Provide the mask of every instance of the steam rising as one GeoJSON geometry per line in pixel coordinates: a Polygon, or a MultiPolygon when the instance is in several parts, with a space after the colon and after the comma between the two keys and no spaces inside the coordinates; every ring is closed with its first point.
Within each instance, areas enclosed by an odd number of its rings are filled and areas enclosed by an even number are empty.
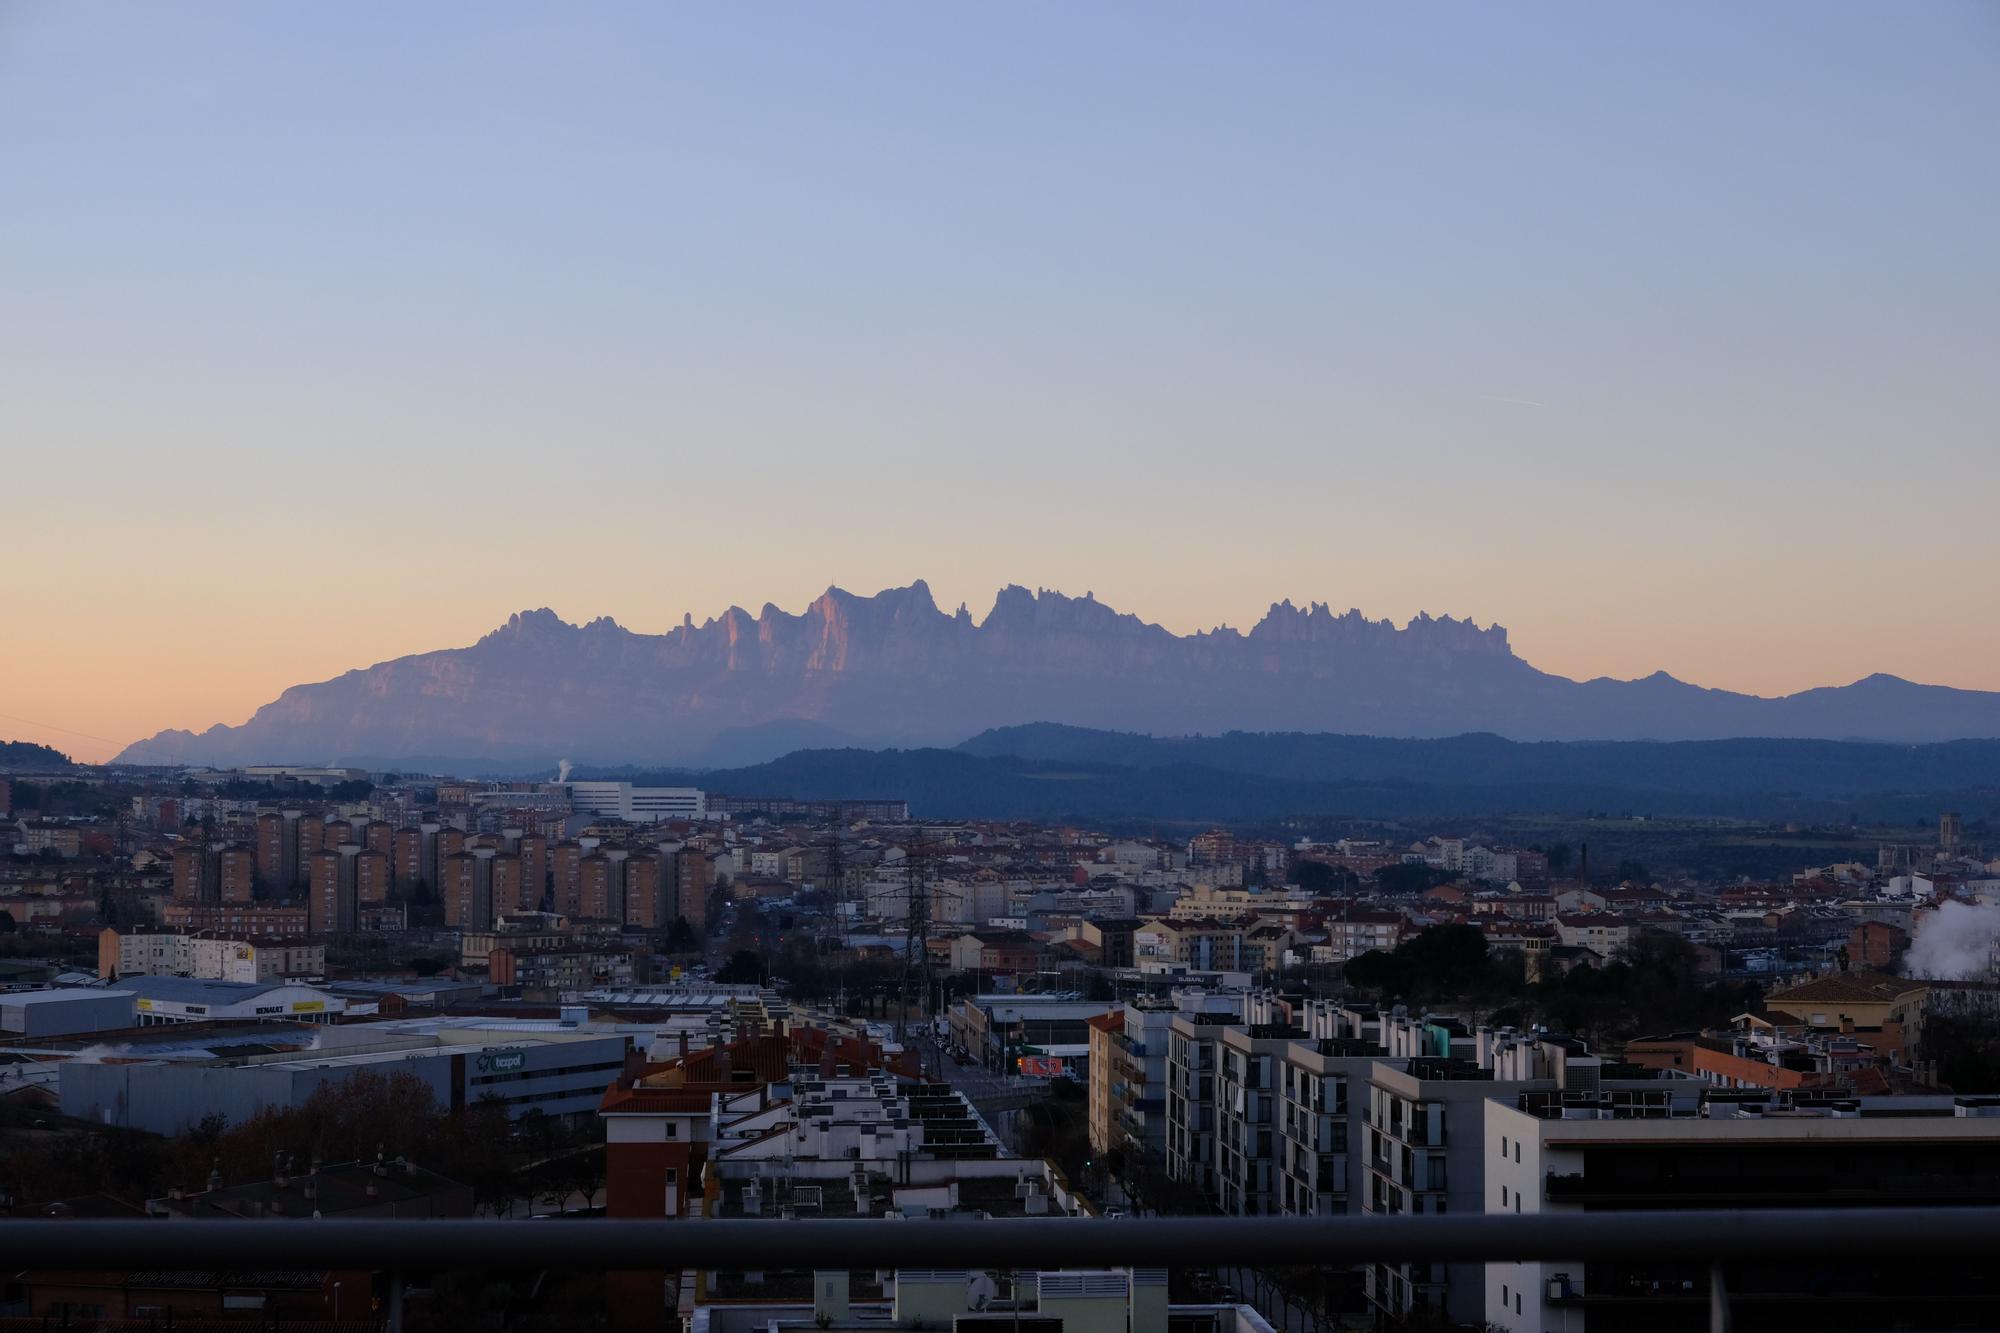
{"type": "Polygon", "coordinates": [[[574,766],[569,759],[559,759],[557,783],[567,783],[574,766]]]}
{"type": "Polygon", "coordinates": [[[1980,979],[1991,972],[1996,944],[2000,944],[2000,906],[1967,904],[1949,899],[1932,912],[1921,917],[1907,954],[1907,971],[1914,977],[1942,980],[1980,979]]]}

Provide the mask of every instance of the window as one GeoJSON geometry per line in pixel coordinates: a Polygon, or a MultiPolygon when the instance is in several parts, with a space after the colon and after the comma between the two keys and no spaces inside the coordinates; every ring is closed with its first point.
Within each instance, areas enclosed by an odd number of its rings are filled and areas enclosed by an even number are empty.
{"type": "Polygon", "coordinates": [[[1510,1203],[1510,1195],[1508,1186],[1503,1184],[1501,1188],[1501,1198],[1503,1209],[1510,1203]]]}
{"type": "Polygon", "coordinates": [[[1521,1151],[1519,1142],[1517,1140],[1514,1146],[1514,1159],[1517,1164],[1521,1161],[1521,1151]]]}

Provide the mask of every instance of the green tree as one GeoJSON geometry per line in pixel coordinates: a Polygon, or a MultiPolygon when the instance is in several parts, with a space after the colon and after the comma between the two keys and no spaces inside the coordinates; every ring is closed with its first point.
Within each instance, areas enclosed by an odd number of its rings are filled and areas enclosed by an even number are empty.
{"type": "Polygon", "coordinates": [[[1319,896],[1352,891],[1358,887],[1358,878],[1349,870],[1334,867],[1318,861],[1302,860],[1292,865],[1290,879],[1308,894],[1319,896]]]}
{"type": "Polygon", "coordinates": [[[1383,867],[1376,872],[1374,877],[1378,887],[1383,893],[1395,896],[1414,896],[1440,884],[1450,882],[1454,877],[1451,872],[1421,864],[1402,863],[1383,867]]]}
{"type": "Polygon", "coordinates": [[[725,984],[761,984],[766,973],[763,956],[751,949],[739,949],[733,953],[730,959],[715,974],[715,981],[725,984]]]}
{"type": "Polygon", "coordinates": [[[1382,950],[1370,950],[1347,961],[1343,969],[1343,975],[1349,984],[1365,991],[1388,995],[1400,993],[1406,987],[1407,971],[1395,954],[1382,950]]]}

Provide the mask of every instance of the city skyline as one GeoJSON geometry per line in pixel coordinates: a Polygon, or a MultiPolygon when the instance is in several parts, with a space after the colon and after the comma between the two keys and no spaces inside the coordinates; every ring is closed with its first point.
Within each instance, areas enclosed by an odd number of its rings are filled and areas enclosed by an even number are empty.
{"type": "Polygon", "coordinates": [[[9,531],[33,570],[9,589],[34,650],[0,658],[0,733],[99,758],[157,729],[240,721],[287,686],[470,641],[526,606],[655,631],[735,605],[800,607],[830,583],[866,591],[928,577],[940,603],[982,605],[1007,582],[1093,593],[1177,632],[1251,623],[1272,600],[1321,600],[1401,622],[1422,611],[1504,624],[1524,659],[1573,679],[1653,673],[1769,696],[1885,672],[1928,683],[2000,689],[2000,641],[1978,539],[2000,479],[1990,365],[2000,362],[2000,191],[1982,133],[2000,107],[1991,11],[1963,5],[1893,15],[1861,4],[1627,14],[1581,5],[1452,14],[1275,9],[1248,16],[1136,7],[1019,15],[909,14],[887,31],[804,10],[777,17],[623,8],[441,7],[399,18],[392,43],[370,19],[341,11],[101,10],[24,3],[0,19],[0,106],[20,187],[0,214],[0,436],[8,440],[9,531]]]}

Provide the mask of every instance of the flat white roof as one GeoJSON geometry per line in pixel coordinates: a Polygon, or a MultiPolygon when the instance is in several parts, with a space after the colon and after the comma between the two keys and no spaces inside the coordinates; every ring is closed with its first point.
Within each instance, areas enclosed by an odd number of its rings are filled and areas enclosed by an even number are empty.
{"type": "Polygon", "coordinates": [[[88,987],[69,987],[54,989],[0,994],[0,1005],[35,1004],[58,1003],[88,999],[121,998],[132,999],[137,997],[135,992],[124,990],[111,990],[88,987]]]}

